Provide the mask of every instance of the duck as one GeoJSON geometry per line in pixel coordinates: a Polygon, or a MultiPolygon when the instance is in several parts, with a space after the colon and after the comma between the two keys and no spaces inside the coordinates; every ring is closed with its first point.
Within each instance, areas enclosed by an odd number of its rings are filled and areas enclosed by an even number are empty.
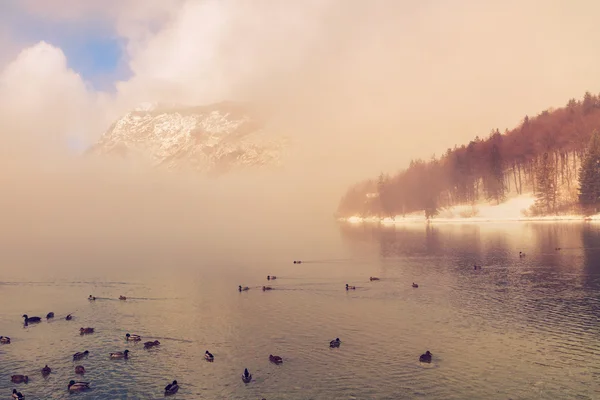
{"type": "Polygon", "coordinates": [[[417,284],[413,282],[412,285],[413,288],[418,288],[419,287],[418,284],[417,284]]]}
{"type": "Polygon", "coordinates": [[[75,367],[75,374],[85,374],[85,368],[81,365],[79,365],[75,367]]]}
{"type": "Polygon", "coordinates": [[[46,315],[46,319],[49,319],[54,318],[54,312],[50,312],[46,315]]]}
{"type": "Polygon", "coordinates": [[[347,283],[346,286],[346,290],[354,290],[357,288],[354,286],[349,286],[347,283]]]}
{"type": "Polygon", "coordinates": [[[245,368],[244,373],[242,375],[242,379],[244,383],[248,383],[252,380],[252,376],[249,372],[247,368],[245,368]]]}
{"type": "Polygon", "coordinates": [[[207,350],[205,352],[204,358],[205,356],[206,361],[211,362],[215,361],[214,360],[214,355],[207,350]]]}
{"type": "Polygon", "coordinates": [[[240,284],[238,288],[239,292],[250,290],[249,289],[249,287],[242,287],[240,284]]]}
{"type": "Polygon", "coordinates": [[[269,276],[271,275],[267,276],[268,281],[269,280],[274,280],[278,278],[275,276],[269,276]]]}
{"type": "Polygon", "coordinates": [[[339,348],[341,343],[340,339],[338,337],[330,342],[330,348],[339,348]]]}
{"type": "Polygon", "coordinates": [[[28,317],[27,313],[22,316],[24,318],[25,322],[25,324],[33,323],[37,323],[41,322],[41,318],[39,317],[28,317]]]}
{"type": "Polygon", "coordinates": [[[301,261],[295,261],[292,263],[296,264],[300,264],[303,262],[301,261]]]}
{"type": "Polygon", "coordinates": [[[141,337],[138,335],[133,335],[129,333],[126,333],[126,340],[129,341],[141,341],[141,337]]]}
{"type": "Polygon", "coordinates": [[[68,314],[65,318],[65,320],[69,321],[72,320],[72,314],[68,314]]]}
{"type": "Polygon", "coordinates": [[[144,348],[147,349],[160,345],[160,342],[157,340],[156,340],[152,342],[145,342],[144,344],[144,348]]]}
{"type": "Polygon", "coordinates": [[[269,286],[263,286],[262,289],[263,291],[272,290],[273,290],[273,288],[269,286]]]}
{"type": "Polygon", "coordinates": [[[91,295],[89,295],[88,300],[93,301],[97,300],[96,299],[96,297],[91,295]]]}
{"type": "Polygon", "coordinates": [[[50,374],[51,372],[51,368],[47,365],[46,364],[44,368],[42,368],[41,372],[43,376],[46,376],[50,374]]]}
{"type": "Polygon", "coordinates": [[[556,251],[560,251],[562,249],[560,247],[556,247],[555,249],[556,251]]]}
{"type": "Polygon", "coordinates": [[[89,327],[85,328],[81,327],[80,330],[80,335],[89,334],[94,333],[94,328],[89,327]]]}
{"type": "Polygon", "coordinates": [[[519,253],[519,257],[522,258],[526,256],[526,254],[520,251],[519,253]]]}
{"type": "Polygon", "coordinates": [[[28,383],[28,376],[24,375],[12,375],[11,378],[11,382],[16,383],[28,383]]]}
{"type": "Polygon", "coordinates": [[[86,382],[77,382],[73,380],[71,380],[68,385],[68,390],[71,391],[81,391],[85,390],[89,388],[90,383],[86,382]]]}
{"type": "Polygon", "coordinates": [[[126,300],[128,299],[124,296],[120,295],[119,298],[119,300],[126,300]]]}
{"type": "Polygon", "coordinates": [[[283,363],[283,361],[282,357],[279,356],[269,355],[269,361],[273,363],[278,365],[283,363]]]}
{"type": "Polygon", "coordinates": [[[22,400],[26,399],[25,398],[21,392],[19,392],[15,389],[13,389],[12,396],[13,399],[22,400]]]}
{"type": "Polygon", "coordinates": [[[169,395],[174,394],[178,391],[179,388],[177,380],[174,380],[172,383],[168,384],[165,388],[165,395],[169,395]]]}
{"type": "Polygon", "coordinates": [[[419,360],[420,362],[431,363],[432,357],[432,353],[431,355],[430,351],[426,351],[425,353],[420,356],[419,360]]]}
{"type": "Polygon", "coordinates": [[[84,352],[78,352],[73,355],[73,360],[79,360],[85,357],[89,354],[89,351],[85,350],[84,352]]]}
{"type": "Polygon", "coordinates": [[[10,344],[11,342],[11,341],[10,337],[0,336],[0,344],[10,344]]]}
{"type": "Polygon", "coordinates": [[[370,281],[379,281],[380,279],[381,278],[375,277],[370,277],[370,281]]]}
{"type": "Polygon", "coordinates": [[[125,350],[122,352],[118,352],[110,353],[110,358],[115,359],[126,359],[128,358],[129,350],[125,350]]]}

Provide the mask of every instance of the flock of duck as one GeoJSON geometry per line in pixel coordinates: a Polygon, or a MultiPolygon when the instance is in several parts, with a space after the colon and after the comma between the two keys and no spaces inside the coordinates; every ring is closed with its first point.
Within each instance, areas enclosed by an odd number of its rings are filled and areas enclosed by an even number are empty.
{"type": "MultiPolygon", "coordinates": [[[[90,388],[90,382],[70,380],[67,386],[68,391],[73,392],[77,392],[84,391],[90,388]]],[[[174,380],[165,387],[164,392],[165,396],[175,394],[180,389],[177,380],[174,380]]],[[[109,353],[110,359],[128,359],[130,351],[125,349],[124,351],[109,353]]],[[[25,375],[11,375],[11,381],[16,384],[23,383],[28,383],[29,377],[25,375]]],[[[30,317],[26,314],[23,315],[25,326],[41,322],[41,318],[36,316],[30,317]]],[[[431,351],[427,351],[419,357],[419,362],[431,363],[432,359],[431,351]]],[[[74,361],[82,360],[89,355],[89,351],[85,350],[86,351],[74,353],[72,357],[74,361]]],[[[243,382],[247,384],[252,381],[252,375],[246,367],[241,377],[243,382]]],[[[128,333],[124,336],[126,341],[141,342],[142,340],[141,336],[128,333]]],[[[283,363],[282,357],[270,354],[269,361],[274,364],[279,365],[283,363]]],[[[82,327],[79,329],[80,335],[93,334],[95,329],[91,327],[82,327]]],[[[161,345],[158,340],[144,342],[144,348],[147,349],[161,345]]],[[[339,348],[342,342],[338,337],[329,343],[329,348],[339,348]]],[[[12,397],[14,399],[21,400],[25,399],[24,395],[13,388],[12,397]]],[[[206,362],[213,362],[215,358],[213,354],[206,350],[204,356],[206,362]]],[[[46,377],[51,374],[52,370],[48,365],[41,369],[42,376],[46,377]]],[[[85,368],[81,365],[75,366],[75,374],[80,375],[85,374],[85,368]]],[[[11,338],[4,336],[0,336],[0,344],[11,344],[11,338]]],[[[239,292],[247,291],[251,288],[240,285],[238,287],[239,292]]],[[[54,313],[52,311],[46,315],[46,320],[54,319],[54,313]]],[[[277,276],[267,275],[267,281],[277,280],[277,276]]],[[[354,290],[357,288],[346,283],[345,290],[354,290]]],[[[269,286],[262,286],[262,291],[272,290],[273,288],[269,286]]],[[[370,277],[369,281],[380,281],[379,277],[370,277]]],[[[68,321],[72,320],[72,314],[68,314],[64,319],[68,321]]],[[[90,295],[88,301],[95,301],[97,297],[90,295]]],[[[412,282],[412,288],[419,288],[418,284],[412,282]]],[[[124,295],[118,298],[123,301],[128,300],[124,295]]],[[[299,264],[303,261],[294,261],[294,264],[299,264]]]]}
{"type": "MultiPolygon", "coordinates": [[[[432,357],[431,351],[427,351],[419,357],[419,361],[422,362],[431,363],[432,357]]],[[[330,348],[339,348],[341,344],[340,338],[336,338],[330,342],[330,348]]],[[[250,288],[246,286],[238,285],[238,291],[241,292],[250,290],[250,288]]],[[[356,290],[356,286],[350,286],[349,284],[345,284],[346,291],[351,290],[356,290]]],[[[274,356],[270,355],[270,360],[274,362],[271,358],[275,357],[280,361],[274,363],[278,364],[282,363],[281,357],[274,356]]],[[[268,275],[267,278],[268,281],[275,280],[278,278],[276,276],[268,275]]],[[[262,291],[273,290],[273,288],[269,286],[262,286],[262,291]]],[[[371,281],[379,281],[380,278],[371,276],[369,279],[371,281]]],[[[420,286],[418,284],[413,282],[412,285],[413,288],[417,288],[420,286]]],[[[301,264],[303,261],[294,261],[294,264],[301,264]]],[[[481,267],[476,266],[475,269],[480,269],[481,267]]],[[[251,379],[251,375],[248,381],[248,383],[251,379]]],[[[246,368],[245,374],[248,372],[246,368]]],[[[244,375],[242,378],[244,379],[244,375]]]]}
{"type": "MultiPolygon", "coordinates": [[[[84,391],[90,388],[90,382],[70,380],[67,386],[68,392],[77,392],[84,391]]],[[[164,388],[164,395],[170,395],[175,394],[179,389],[178,383],[175,379],[164,388]]],[[[130,350],[123,350],[125,351],[109,353],[110,359],[128,359],[130,350]]],[[[11,382],[17,384],[30,382],[28,375],[11,375],[11,382]]],[[[42,318],[36,316],[30,317],[25,313],[23,316],[25,326],[41,322],[42,318]]],[[[78,361],[84,359],[89,355],[89,350],[81,352],[76,352],[72,357],[73,361],[78,361]]],[[[141,336],[128,333],[124,336],[126,341],[138,342],[142,341],[141,336]]],[[[12,399],[24,400],[25,396],[16,389],[12,389],[12,399]]],[[[95,332],[93,327],[81,327],[79,331],[81,335],[91,334],[95,332]]],[[[144,348],[147,349],[160,345],[158,340],[148,341],[144,343],[144,348]]],[[[41,375],[45,377],[49,376],[53,370],[46,364],[41,370],[41,375]]],[[[78,364],[75,368],[75,374],[82,375],[86,372],[84,366],[78,364]]],[[[0,336],[0,344],[4,345],[11,344],[11,338],[6,336],[0,336]]],[[[208,361],[214,361],[214,356],[207,350],[204,357],[208,361]]],[[[54,313],[51,312],[46,315],[46,320],[50,320],[54,318],[54,313]]],[[[71,313],[65,317],[65,320],[70,321],[74,318],[71,313]]],[[[88,301],[95,301],[97,297],[90,295],[88,301]]],[[[120,296],[119,300],[126,301],[126,296],[120,296]]]]}

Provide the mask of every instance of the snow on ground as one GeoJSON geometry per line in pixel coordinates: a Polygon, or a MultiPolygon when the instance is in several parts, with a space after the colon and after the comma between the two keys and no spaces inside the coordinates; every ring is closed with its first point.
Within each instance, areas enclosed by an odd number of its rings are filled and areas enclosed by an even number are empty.
{"type": "MultiPolygon", "coordinates": [[[[600,213],[587,218],[581,215],[569,215],[534,217],[528,217],[524,216],[524,211],[530,208],[535,203],[535,197],[531,194],[525,194],[511,198],[504,202],[498,205],[491,205],[488,203],[481,203],[474,205],[459,205],[440,210],[439,214],[428,222],[433,223],[470,223],[493,222],[522,221],[580,221],[584,220],[593,221],[600,221],[600,213]]],[[[364,217],[353,216],[341,220],[352,223],[361,223],[366,222],[388,224],[392,225],[427,221],[423,212],[418,212],[392,218],[364,217]]]]}

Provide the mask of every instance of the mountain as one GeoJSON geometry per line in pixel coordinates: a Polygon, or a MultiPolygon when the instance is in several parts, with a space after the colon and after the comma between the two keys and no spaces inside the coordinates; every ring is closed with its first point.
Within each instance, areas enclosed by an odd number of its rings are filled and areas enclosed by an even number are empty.
{"type": "Polygon", "coordinates": [[[111,155],[128,158],[144,159],[153,165],[173,169],[192,169],[207,173],[218,174],[237,169],[258,168],[276,168],[282,165],[284,153],[288,145],[287,140],[283,137],[267,133],[264,122],[255,111],[245,104],[232,102],[223,102],[204,106],[185,106],[173,104],[144,104],[120,118],[102,136],[86,153],[98,155],[111,155]]]}
{"type": "MultiPolygon", "coordinates": [[[[532,193],[536,196],[536,203],[525,214],[536,216],[563,214],[581,212],[580,194],[581,188],[580,174],[587,155],[595,144],[588,145],[595,131],[600,130],[600,97],[587,92],[581,100],[572,99],[563,107],[545,110],[535,117],[525,116],[521,124],[513,129],[503,133],[494,128],[486,139],[477,137],[469,143],[449,149],[440,157],[427,160],[413,160],[407,168],[394,175],[382,174],[377,178],[360,182],[348,189],[339,204],[338,213],[339,217],[396,217],[423,211],[427,218],[434,217],[440,210],[459,205],[476,205],[482,203],[500,204],[514,196],[532,193]]],[[[589,167],[588,183],[600,182],[600,169],[589,167]]],[[[594,195],[593,204],[585,204],[586,208],[600,209],[600,195],[594,195]]]]}

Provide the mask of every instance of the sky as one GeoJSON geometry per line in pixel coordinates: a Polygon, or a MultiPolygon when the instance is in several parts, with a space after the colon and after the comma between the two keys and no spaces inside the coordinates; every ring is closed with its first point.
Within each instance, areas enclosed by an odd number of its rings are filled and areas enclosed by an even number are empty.
{"type": "Polygon", "coordinates": [[[40,155],[91,145],[120,116],[142,102],[151,101],[203,104],[225,100],[242,100],[259,104],[270,112],[270,128],[294,138],[298,167],[318,176],[311,185],[313,191],[326,190],[336,181],[335,192],[355,181],[405,167],[412,158],[427,158],[494,130],[516,127],[525,115],[535,115],[548,108],[565,105],[570,98],[581,98],[586,90],[599,94],[600,28],[595,17],[600,14],[600,3],[589,0],[552,0],[543,4],[533,0],[478,1],[472,0],[307,0],[300,2],[269,0],[7,0],[0,2],[0,152],[40,161],[40,155]]]}

